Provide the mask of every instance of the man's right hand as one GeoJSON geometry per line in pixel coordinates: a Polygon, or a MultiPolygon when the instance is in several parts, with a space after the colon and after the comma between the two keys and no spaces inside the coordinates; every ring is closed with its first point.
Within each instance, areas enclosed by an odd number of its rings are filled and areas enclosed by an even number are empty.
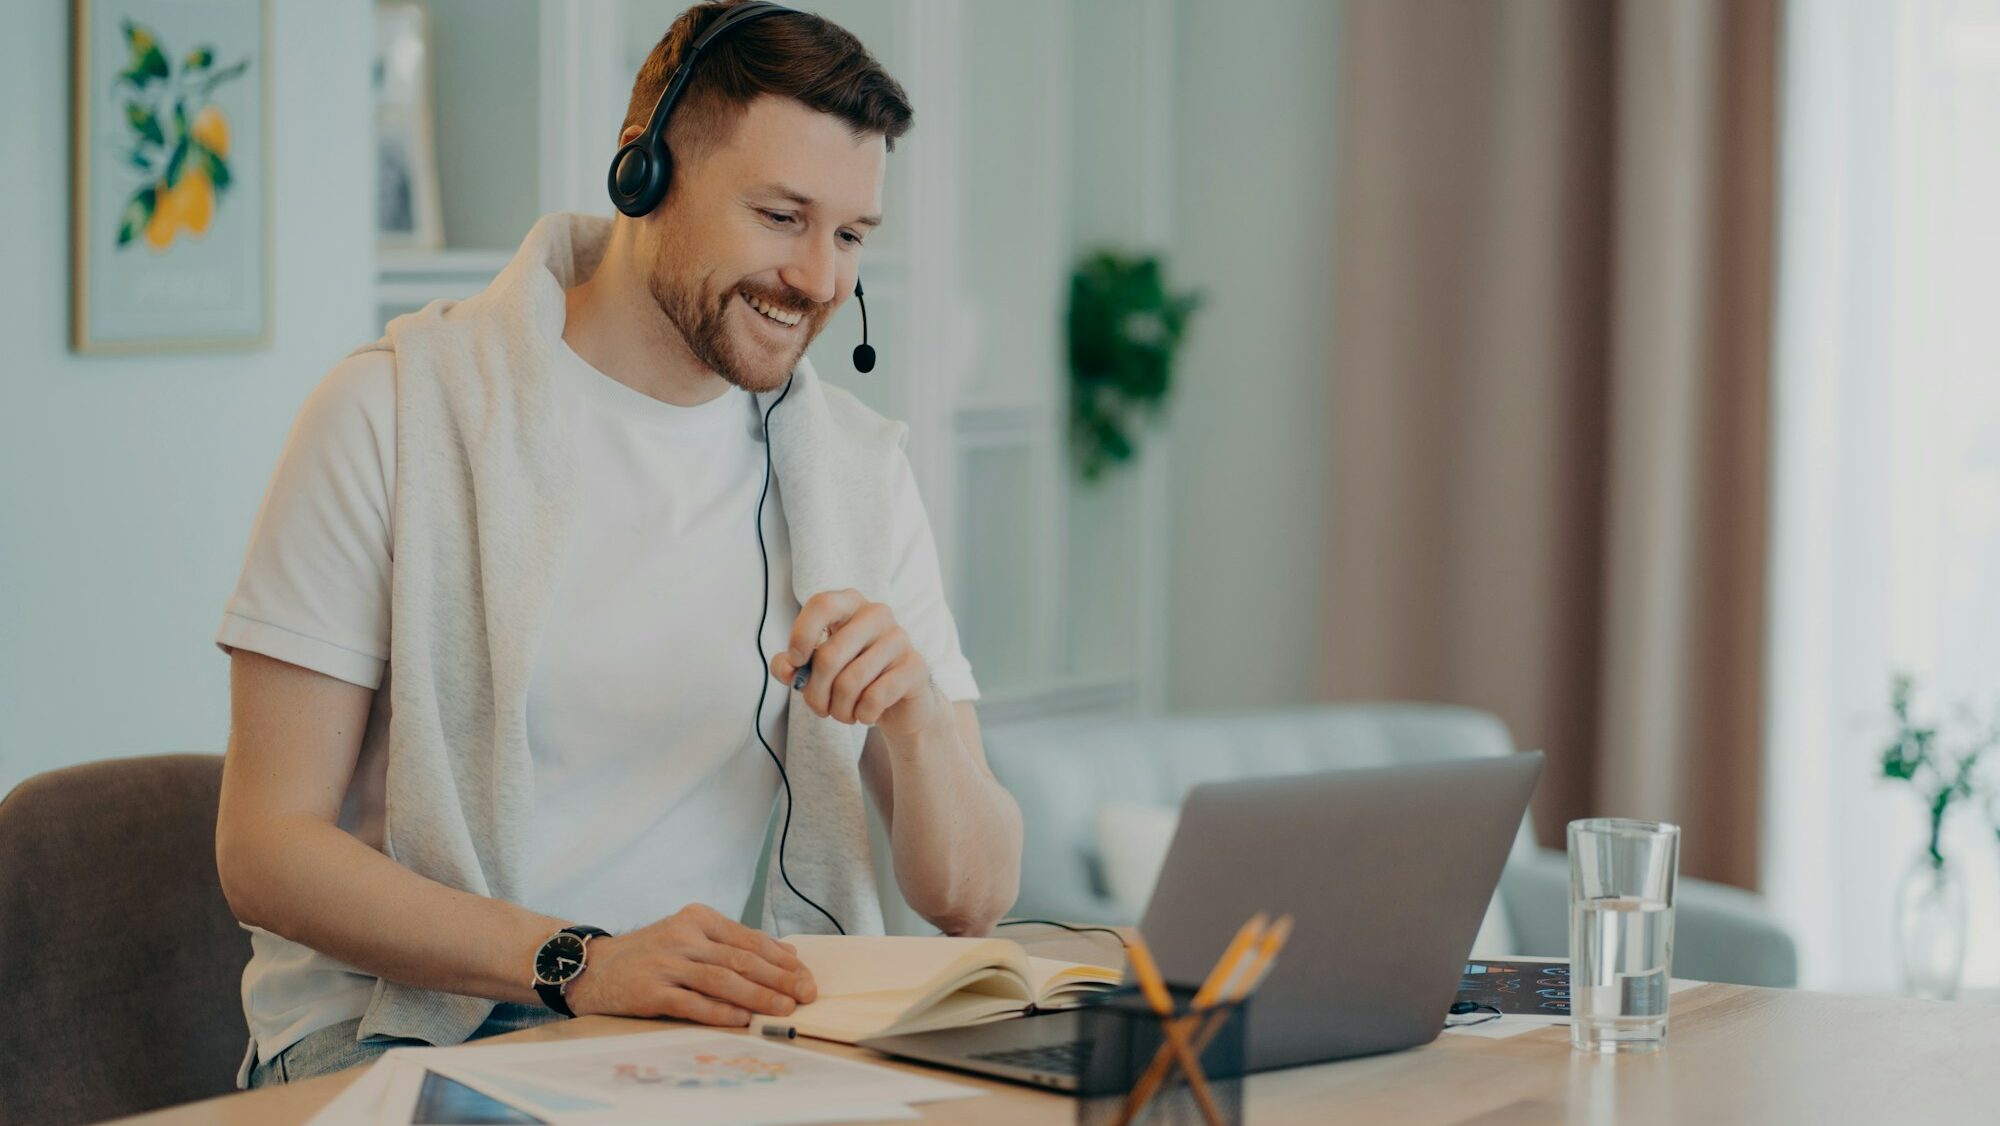
{"type": "Polygon", "coordinates": [[[641,1017],[669,1017],[713,1025],[745,1026],[754,1014],[782,1016],[816,997],[816,985],[791,946],[738,922],[705,905],[693,904],[658,922],[626,934],[589,940],[585,971],[569,983],[564,997],[576,1015],[602,1014],[641,1017]]]}

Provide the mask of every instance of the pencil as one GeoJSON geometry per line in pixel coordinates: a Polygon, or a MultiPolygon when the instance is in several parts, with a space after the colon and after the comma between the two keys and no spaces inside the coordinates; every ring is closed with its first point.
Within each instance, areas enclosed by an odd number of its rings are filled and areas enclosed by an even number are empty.
{"type": "Polygon", "coordinates": [[[1279,918],[1258,940],[1257,949],[1246,970],[1234,984],[1236,988],[1231,991],[1228,1000],[1233,1003],[1241,1000],[1257,989],[1268,975],[1273,962],[1288,940],[1293,924],[1292,916],[1288,914],[1279,918]]]}
{"type": "Polygon", "coordinates": [[[1267,915],[1259,911],[1242,925],[1197,992],[1191,1006],[1198,1011],[1212,1007],[1219,999],[1243,958],[1263,934],[1267,925],[1267,915]]]}
{"type": "MultiPolygon", "coordinates": [[[[1143,936],[1135,931],[1127,945],[1127,957],[1141,993],[1165,1027],[1171,1027],[1173,1012],[1172,1000],[1143,936]]],[[[1113,1126],[1126,1126],[1139,1112],[1151,1097],[1153,1088],[1158,1085],[1157,1067],[1151,1067],[1131,1092],[1113,1126]]],[[[1167,1045],[1162,1045],[1161,1052],[1167,1051],[1167,1045]]]]}
{"type": "MultiPolygon", "coordinates": [[[[1239,1004],[1258,989],[1269,975],[1277,957],[1286,943],[1292,930],[1293,921],[1291,915],[1284,915],[1260,939],[1255,957],[1238,984],[1227,999],[1229,1004],[1239,1004]]],[[[1207,1048],[1231,1014],[1221,1013],[1209,1016],[1205,1025],[1193,1039],[1192,1052],[1198,1058],[1207,1048]]]]}
{"type": "Polygon", "coordinates": [[[1127,953],[1142,994],[1158,1015],[1169,1018],[1173,1012],[1172,1000],[1149,949],[1142,936],[1134,932],[1128,945],[1127,953]]]}
{"type": "MultiPolygon", "coordinates": [[[[1176,1058],[1187,1075],[1189,1086],[1207,1120],[1219,1125],[1221,1116],[1210,1089],[1198,1066],[1198,1051],[1191,1051],[1188,1039],[1199,1018],[1174,1018],[1171,997],[1142,937],[1135,935],[1129,954],[1142,991],[1162,1020],[1165,1042],[1156,1053],[1117,1120],[1117,1126],[1130,1121],[1169,1077],[1176,1058]]],[[[1258,941],[1266,927],[1267,916],[1260,911],[1243,924],[1207,976],[1191,1004],[1191,1011],[1198,1013],[1212,1007],[1234,975],[1246,952],[1258,941]]]]}
{"type": "Polygon", "coordinates": [[[1189,1086],[1209,1126],[1222,1126],[1222,1117],[1196,1061],[1189,1053],[1180,1022],[1175,1018],[1171,996],[1143,937],[1135,932],[1128,947],[1128,956],[1142,992],[1160,1020],[1165,1041],[1156,1053],[1147,1071],[1129,1095],[1113,1126],[1127,1126],[1144,1107],[1170,1070],[1172,1060],[1178,1058],[1189,1077],[1189,1086]]]}

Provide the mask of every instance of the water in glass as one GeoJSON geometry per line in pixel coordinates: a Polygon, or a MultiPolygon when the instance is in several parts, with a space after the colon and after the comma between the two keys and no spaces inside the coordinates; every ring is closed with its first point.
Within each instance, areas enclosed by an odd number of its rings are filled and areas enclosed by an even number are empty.
{"type": "Polygon", "coordinates": [[[1666,1035],[1673,914],[1668,902],[1629,896],[1611,896],[1577,903],[1572,913],[1571,1019],[1573,1041],[1580,1047],[1600,1051],[1641,1051],[1653,1049],[1666,1035]]]}

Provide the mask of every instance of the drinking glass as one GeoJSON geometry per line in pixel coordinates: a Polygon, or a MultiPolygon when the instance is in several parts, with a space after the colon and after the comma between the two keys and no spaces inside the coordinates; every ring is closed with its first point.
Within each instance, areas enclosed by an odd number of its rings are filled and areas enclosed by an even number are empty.
{"type": "Polygon", "coordinates": [[[1669,988],[1680,831],[1674,824],[1620,819],[1589,819],[1570,822],[1567,833],[1570,874],[1571,1040],[1575,1050],[1602,1053],[1657,1051],[1667,1036],[1669,988]]]}

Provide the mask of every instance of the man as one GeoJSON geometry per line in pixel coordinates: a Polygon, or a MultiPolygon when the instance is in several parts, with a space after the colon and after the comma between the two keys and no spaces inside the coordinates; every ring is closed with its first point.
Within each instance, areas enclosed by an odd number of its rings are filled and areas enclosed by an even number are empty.
{"type": "MultiPolygon", "coordinates": [[[[978,694],[942,593],[934,545],[901,445],[903,431],[817,379],[803,352],[856,287],[863,242],[878,223],[885,155],[913,118],[903,92],[849,33],[813,15],[785,12],[737,24],[703,52],[665,133],[675,163],[665,202],[640,217],[545,216],[487,292],[393,321],[385,339],[338,364],[302,410],[265,500],[217,642],[232,655],[232,724],[216,843],[223,889],[254,940],[242,991],[252,1042],[238,1084],[282,1082],[368,1061],[398,1042],[454,1043],[574,1012],[671,1017],[731,1026],[814,999],[812,976],[771,930],[880,930],[859,795],[864,785],[889,825],[897,884],[912,907],[947,933],[983,934],[1014,902],[1021,850],[1020,812],[986,767],[972,701],[978,694]],[[761,931],[739,924],[771,813],[786,784],[785,843],[768,872],[761,931]]],[[[728,4],[702,4],[678,18],[637,77],[620,144],[640,136],[674,67],[728,4]]]]}

